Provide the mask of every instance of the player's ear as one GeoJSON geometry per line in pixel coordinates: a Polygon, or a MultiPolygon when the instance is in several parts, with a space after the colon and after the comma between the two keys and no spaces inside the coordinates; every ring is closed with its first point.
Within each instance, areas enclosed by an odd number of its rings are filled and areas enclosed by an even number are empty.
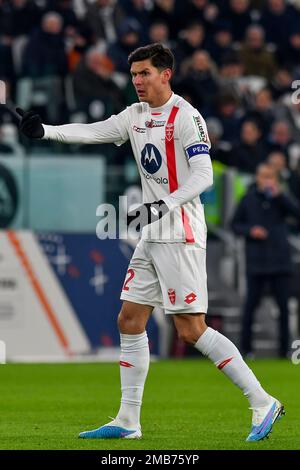
{"type": "Polygon", "coordinates": [[[162,71],[162,75],[163,83],[166,83],[170,81],[171,79],[172,73],[171,69],[166,69],[162,71]]]}

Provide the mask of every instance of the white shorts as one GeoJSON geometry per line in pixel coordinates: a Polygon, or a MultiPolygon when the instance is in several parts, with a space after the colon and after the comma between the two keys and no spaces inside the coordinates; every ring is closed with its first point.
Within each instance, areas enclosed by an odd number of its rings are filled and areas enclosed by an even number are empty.
{"type": "Polygon", "coordinates": [[[137,303],[164,308],[166,314],[195,313],[206,313],[208,300],[207,289],[206,258],[206,249],[181,243],[158,243],[141,240],[135,250],[129,265],[121,295],[121,299],[137,303]]]}

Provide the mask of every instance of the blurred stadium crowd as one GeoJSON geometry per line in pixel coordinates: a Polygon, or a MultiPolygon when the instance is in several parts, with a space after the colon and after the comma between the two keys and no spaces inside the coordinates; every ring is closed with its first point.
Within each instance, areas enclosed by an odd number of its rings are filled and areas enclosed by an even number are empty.
{"type": "MultiPolygon", "coordinates": [[[[254,174],[258,164],[269,159],[295,195],[300,199],[300,95],[295,87],[300,77],[300,2],[279,0],[76,0],[0,0],[0,79],[6,81],[10,96],[20,107],[37,109],[48,124],[58,124],[69,122],[90,122],[105,119],[136,100],[127,65],[127,56],[136,47],[151,42],[160,42],[172,49],[176,59],[176,71],[173,81],[173,89],[194,104],[206,119],[212,143],[212,158],[246,173],[254,174]]],[[[10,113],[1,108],[0,115],[0,152],[9,154],[14,151],[11,146],[11,124],[18,125],[10,113]]],[[[22,142],[26,147],[37,143],[22,142]]],[[[94,153],[100,150],[96,148],[87,150],[94,153]]],[[[117,159],[118,164],[122,159],[122,152],[117,159]]]]}

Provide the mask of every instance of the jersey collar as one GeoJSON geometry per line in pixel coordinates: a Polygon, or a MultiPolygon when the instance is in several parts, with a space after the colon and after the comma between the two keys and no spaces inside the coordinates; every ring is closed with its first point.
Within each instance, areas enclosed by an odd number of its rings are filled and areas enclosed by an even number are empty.
{"type": "Polygon", "coordinates": [[[165,104],[160,107],[153,108],[149,106],[149,109],[151,113],[161,112],[164,111],[173,104],[173,103],[175,96],[174,92],[173,91],[169,99],[165,104]]]}

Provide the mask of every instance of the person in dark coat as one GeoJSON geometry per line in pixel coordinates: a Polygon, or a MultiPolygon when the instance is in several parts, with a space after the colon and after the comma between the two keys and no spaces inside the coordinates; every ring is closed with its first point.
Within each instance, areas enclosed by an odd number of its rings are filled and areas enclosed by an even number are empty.
{"type": "Polygon", "coordinates": [[[272,292],[280,311],[280,356],[285,358],[289,350],[288,308],[289,286],[289,278],[292,270],[287,228],[285,217],[290,213],[300,219],[300,205],[294,200],[281,191],[274,169],[269,165],[264,163],[258,166],[256,174],[256,184],[250,187],[247,193],[238,206],[234,215],[231,226],[235,234],[246,238],[246,258],[247,292],[243,315],[242,328],[242,349],[245,355],[252,353],[252,338],[251,329],[254,313],[262,297],[264,285],[270,283],[272,292]]]}
{"type": "Polygon", "coordinates": [[[63,19],[57,12],[47,12],[42,19],[41,27],[33,31],[26,46],[23,57],[23,72],[24,76],[28,76],[34,78],[56,76],[62,77],[66,75],[67,71],[67,61],[63,33],[63,19]]]}
{"type": "Polygon", "coordinates": [[[231,157],[229,161],[230,165],[235,167],[239,170],[246,173],[255,173],[257,166],[265,161],[267,157],[267,148],[263,141],[260,129],[255,121],[245,120],[242,125],[241,130],[240,140],[238,144],[234,145],[231,153],[231,157]]]}

